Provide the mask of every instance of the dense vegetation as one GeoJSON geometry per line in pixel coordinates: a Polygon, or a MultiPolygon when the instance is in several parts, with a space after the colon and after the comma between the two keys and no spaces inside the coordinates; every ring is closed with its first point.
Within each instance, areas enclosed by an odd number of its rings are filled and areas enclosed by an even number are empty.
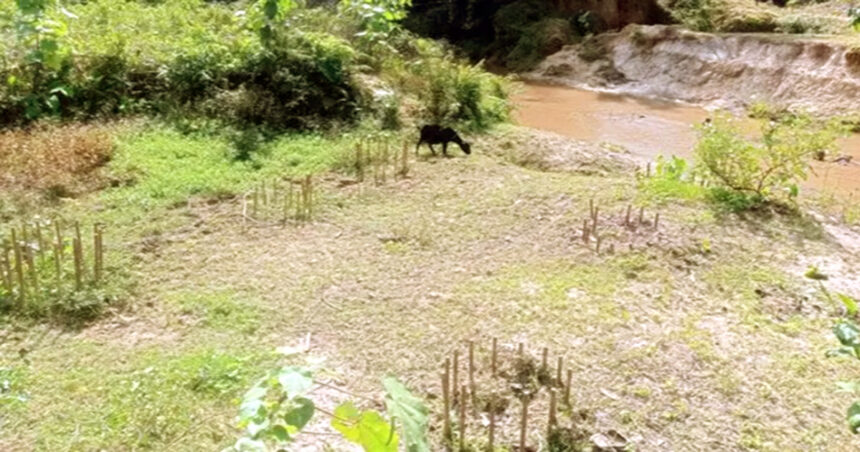
{"type": "Polygon", "coordinates": [[[242,127],[261,126],[277,130],[326,129],[339,124],[351,124],[369,115],[395,112],[387,124],[397,124],[400,102],[421,98],[417,114],[441,121],[461,121],[479,129],[506,118],[504,83],[451,59],[445,50],[431,41],[416,39],[395,24],[403,15],[406,2],[344,1],[336,7],[308,7],[293,1],[205,2],[201,0],[182,0],[166,2],[128,1],[59,2],[51,0],[24,0],[0,6],[0,51],[3,63],[0,72],[0,125],[18,125],[45,117],[88,118],[134,113],[206,117],[242,127]]]}

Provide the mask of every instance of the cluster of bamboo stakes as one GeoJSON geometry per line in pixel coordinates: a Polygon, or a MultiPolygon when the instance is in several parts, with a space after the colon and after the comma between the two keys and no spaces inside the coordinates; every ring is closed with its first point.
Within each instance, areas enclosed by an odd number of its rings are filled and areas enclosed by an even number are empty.
{"type": "MultiPolygon", "coordinates": [[[[589,215],[590,219],[583,220],[583,224],[581,232],[581,237],[584,243],[588,246],[593,236],[595,243],[595,252],[599,254],[605,236],[599,233],[600,217],[599,219],[600,210],[600,206],[595,206],[594,199],[589,199],[589,215]]],[[[624,228],[634,231],[646,223],[644,206],[639,209],[638,216],[638,220],[633,218],[633,205],[628,205],[625,211],[622,224],[624,228]]],[[[656,212],[652,224],[653,229],[659,229],[660,212],[656,212]]]]}
{"type": "Polygon", "coordinates": [[[243,218],[258,221],[280,221],[285,223],[289,220],[307,221],[312,218],[316,201],[312,177],[309,175],[301,179],[296,180],[290,179],[285,182],[277,181],[267,183],[263,182],[243,197],[243,218]]]}
{"type": "MultiPolygon", "coordinates": [[[[461,452],[469,450],[466,443],[467,406],[471,405],[471,413],[475,417],[479,410],[477,401],[479,392],[475,379],[476,370],[475,361],[475,343],[469,340],[467,360],[467,381],[460,385],[460,350],[454,350],[451,358],[445,359],[441,379],[443,406],[443,437],[447,449],[461,452]],[[451,411],[456,406],[457,421],[457,439],[455,447],[451,416],[451,411]]],[[[549,396],[549,407],[547,417],[547,438],[558,425],[557,410],[560,402],[571,409],[572,370],[566,369],[566,380],[562,380],[564,369],[564,357],[558,356],[554,384],[547,385],[549,396]]],[[[519,396],[521,404],[518,447],[513,450],[527,451],[529,416],[529,406],[535,394],[519,396]]],[[[492,390],[488,411],[489,420],[486,426],[487,441],[485,450],[491,452],[495,450],[497,435],[496,412],[499,394],[492,390]]],[[[493,338],[490,353],[490,368],[491,378],[498,378],[500,369],[497,337],[493,338]]],[[[543,347],[540,371],[549,375],[548,348],[543,347]]],[[[523,343],[518,343],[517,360],[524,362],[526,357],[523,343]]]]}
{"type": "Polygon", "coordinates": [[[394,178],[405,178],[409,172],[408,142],[404,139],[400,151],[392,147],[390,143],[386,141],[381,142],[369,140],[365,140],[356,143],[354,155],[353,165],[358,181],[363,182],[366,177],[372,177],[375,185],[381,185],[386,183],[390,174],[394,178]]]}
{"type": "Polygon", "coordinates": [[[50,222],[37,222],[10,229],[8,236],[3,238],[0,259],[0,282],[3,292],[10,301],[16,302],[19,307],[25,305],[29,300],[39,298],[45,293],[61,293],[65,290],[64,283],[65,276],[74,276],[73,291],[81,291],[87,283],[98,284],[104,279],[104,255],[103,226],[99,224],[93,224],[91,258],[92,272],[88,271],[85,256],[84,243],[79,222],[73,224],[73,236],[68,240],[64,237],[62,225],[58,219],[50,222]],[[72,270],[67,272],[65,268],[67,248],[70,243],[71,249],[72,270]],[[53,276],[44,276],[52,270],[53,276]]]}

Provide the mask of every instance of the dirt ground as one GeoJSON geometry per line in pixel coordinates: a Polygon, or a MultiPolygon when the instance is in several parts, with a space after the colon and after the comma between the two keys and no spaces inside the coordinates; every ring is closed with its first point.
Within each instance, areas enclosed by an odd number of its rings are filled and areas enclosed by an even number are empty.
{"type": "MultiPolygon", "coordinates": [[[[379,185],[350,183],[348,176],[330,174],[324,184],[315,221],[297,225],[252,225],[244,232],[238,201],[177,207],[171,214],[183,219],[179,228],[155,233],[138,247],[139,295],[125,309],[81,331],[61,332],[45,328],[3,332],[0,364],[26,357],[31,377],[44,383],[30,387],[29,408],[9,423],[0,443],[5,450],[50,449],[47,433],[67,435],[61,450],[136,449],[141,445],[111,443],[104,399],[97,397],[99,381],[109,382],[148,370],[144,355],[162,356],[203,347],[249,357],[310,337],[311,354],[325,358],[326,377],[350,392],[378,398],[380,377],[393,373],[428,400],[434,412],[432,427],[436,438],[441,427],[439,376],[442,362],[457,348],[463,357],[467,341],[475,341],[479,388],[497,387],[504,394],[511,392],[505,381],[490,383],[487,374],[491,338],[498,338],[503,367],[509,365],[520,342],[534,358],[547,346],[552,367],[560,355],[573,375],[572,406],[562,408],[561,425],[574,423],[592,434],[617,431],[640,451],[697,450],[851,451],[860,445],[845,426],[844,414],[851,397],[836,392],[836,382],[856,376],[856,363],[824,357],[837,344],[829,328],[842,307],[829,304],[803,275],[813,263],[830,276],[827,289],[860,295],[859,233],[826,216],[772,217],[721,215],[700,201],[654,202],[637,190],[634,161],[627,156],[548,134],[509,129],[475,145],[475,154],[446,159],[422,157],[413,164],[409,177],[379,185]],[[599,207],[602,241],[600,254],[580,237],[591,199],[599,207]],[[634,229],[623,226],[626,206],[643,207],[645,222],[634,229]]],[[[154,443],[157,450],[208,450],[231,444],[236,406],[234,400],[200,402],[188,416],[205,420],[204,434],[175,433],[154,443]]],[[[518,435],[519,406],[513,402],[499,418],[498,445],[513,445],[518,435]]],[[[545,394],[534,401],[529,443],[536,447],[544,431],[545,394]]],[[[486,429],[477,419],[468,425],[475,445],[485,440],[486,429]]],[[[328,436],[306,438],[306,450],[321,450],[328,436]]]]}

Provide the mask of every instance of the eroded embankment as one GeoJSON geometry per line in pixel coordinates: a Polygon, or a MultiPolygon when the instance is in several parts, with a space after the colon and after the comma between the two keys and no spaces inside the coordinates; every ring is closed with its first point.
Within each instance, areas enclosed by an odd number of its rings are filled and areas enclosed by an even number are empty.
{"type": "Polygon", "coordinates": [[[644,96],[680,100],[693,103],[734,109],[755,101],[808,110],[819,114],[836,115],[860,110],[860,50],[813,38],[791,38],[780,35],[733,34],[719,35],[693,32],[665,26],[630,26],[618,33],[605,34],[565,48],[549,57],[528,75],[529,79],[606,89],[644,96]]]}

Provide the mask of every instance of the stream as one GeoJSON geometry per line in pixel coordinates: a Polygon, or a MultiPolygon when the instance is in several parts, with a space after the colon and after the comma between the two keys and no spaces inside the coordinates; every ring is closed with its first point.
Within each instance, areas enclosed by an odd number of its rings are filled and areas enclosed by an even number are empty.
{"type": "MultiPolygon", "coordinates": [[[[659,155],[690,158],[696,141],[696,133],[692,126],[703,121],[709,116],[709,112],[703,108],[665,101],[640,98],[625,95],[597,92],[561,86],[526,83],[520,93],[514,98],[516,104],[515,119],[521,125],[557,133],[578,140],[610,143],[623,146],[636,156],[644,160],[652,160],[659,155]]],[[[813,162],[813,172],[803,186],[823,192],[860,197],[860,134],[855,134],[840,141],[841,154],[854,157],[848,164],[825,162],[813,162]]]]}

